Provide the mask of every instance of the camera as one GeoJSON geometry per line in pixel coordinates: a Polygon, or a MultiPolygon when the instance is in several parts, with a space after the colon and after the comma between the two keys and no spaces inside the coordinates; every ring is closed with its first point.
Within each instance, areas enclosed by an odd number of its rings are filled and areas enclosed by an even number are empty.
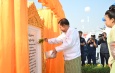
{"type": "Polygon", "coordinates": [[[91,35],[90,42],[91,43],[93,43],[95,40],[95,35],[91,35]]]}
{"type": "Polygon", "coordinates": [[[94,41],[95,38],[95,35],[91,35],[91,37],[94,41]]]}
{"type": "Polygon", "coordinates": [[[99,40],[103,40],[103,36],[105,36],[103,34],[99,34],[98,38],[99,40]]]}
{"type": "Polygon", "coordinates": [[[103,34],[99,34],[98,38],[99,37],[100,38],[104,36],[103,34]]]}

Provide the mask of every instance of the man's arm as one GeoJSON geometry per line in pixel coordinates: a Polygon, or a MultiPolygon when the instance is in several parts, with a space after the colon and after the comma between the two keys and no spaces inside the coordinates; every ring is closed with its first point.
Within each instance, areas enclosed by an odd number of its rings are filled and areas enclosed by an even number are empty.
{"type": "Polygon", "coordinates": [[[66,36],[63,34],[61,34],[61,35],[55,38],[47,39],[46,37],[44,40],[49,43],[52,44],[57,44],[63,42],[63,38],[66,36]]]}
{"type": "Polygon", "coordinates": [[[88,46],[90,43],[90,37],[87,41],[88,46]]]}
{"type": "Polygon", "coordinates": [[[94,43],[93,43],[95,48],[97,48],[98,47],[97,42],[95,39],[94,43]]]}
{"type": "MultiPolygon", "coordinates": [[[[78,38],[79,38],[78,33],[77,31],[74,31],[68,37],[66,37],[66,39],[64,40],[63,44],[59,46],[58,46],[55,48],[57,52],[61,51],[69,48],[72,47],[76,43],[76,39],[78,39],[77,41],[80,42],[80,40],[78,38]],[[77,35],[77,36],[76,36],[77,35]],[[78,38],[77,37],[78,37],[78,38]]],[[[79,47],[80,45],[78,45],[79,47]]]]}

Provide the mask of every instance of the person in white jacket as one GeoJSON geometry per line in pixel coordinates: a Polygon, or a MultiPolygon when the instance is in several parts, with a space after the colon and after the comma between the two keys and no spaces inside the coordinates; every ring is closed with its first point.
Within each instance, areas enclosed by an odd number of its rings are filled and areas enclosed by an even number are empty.
{"type": "Polygon", "coordinates": [[[55,38],[47,39],[46,37],[44,40],[49,43],[52,44],[63,43],[59,46],[55,47],[54,51],[53,49],[53,54],[57,54],[57,52],[63,51],[64,55],[64,62],[65,60],[64,64],[65,62],[64,67],[64,73],[81,73],[81,58],[80,45],[80,41],[79,34],[77,30],[78,29],[72,28],[70,28],[69,23],[69,21],[65,18],[61,19],[58,23],[59,27],[62,32],[62,34],[55,38]]]}

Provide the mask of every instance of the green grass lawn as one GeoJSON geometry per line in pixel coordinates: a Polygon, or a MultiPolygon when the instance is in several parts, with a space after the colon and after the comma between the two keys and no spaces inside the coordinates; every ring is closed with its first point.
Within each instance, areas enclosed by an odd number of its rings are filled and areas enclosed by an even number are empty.
{"type": "Polygon", "coordinates": [[[96,65],[92,65],[86,64],[86,65],[82,67],[82,73],[110,73],[110,69],[107,65],[103,67],[101,64],[96,65]]]}

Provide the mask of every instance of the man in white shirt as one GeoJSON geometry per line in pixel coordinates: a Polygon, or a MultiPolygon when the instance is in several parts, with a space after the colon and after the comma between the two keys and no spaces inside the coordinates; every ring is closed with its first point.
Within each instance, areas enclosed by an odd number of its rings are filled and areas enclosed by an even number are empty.
{"type": "Polygon", "coordinates": [[[62,43],[62,45],[55,47],[54,51],[53,49],[53,54],[57,54],[57,52],[63,51],[64,55],[65,64],[64,65],[64,73],[81,73],[81,58],[80,45],[80,41],[79,34],[77,30],[78,29],[72,28],[70,28],[69,23],[69,22],[66,18],[62,18],[64,19],[61,19],[58,23],[60,29],[63,33],[59,36],[58,37],[49,39],[45,38],[44,40],[49,43],[52,44],[62,43]]]}

